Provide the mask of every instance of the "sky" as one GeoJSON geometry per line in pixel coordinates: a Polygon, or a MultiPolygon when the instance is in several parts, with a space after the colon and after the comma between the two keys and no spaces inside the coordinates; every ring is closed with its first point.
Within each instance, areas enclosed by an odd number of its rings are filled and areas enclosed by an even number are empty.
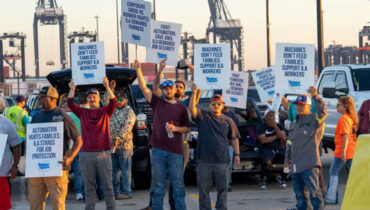
{"type": "MultiPolygon", "coordinates": [[[[316,0],[270,0],[270,31],[272,64],[275,64],[275,46],[276,42],[295,43],[308,43],[317,46],[316,15],[316,0]]],[[[82,27],[89,31],[96,31],[96,21],[95,16],[99,15],[99,40],[104,42],[106,63],[117,63],[117,51],[116,0],[57,0],[58,7],[62,7],[67,18],[67,32],[80,31],[82,27]]],[[[365,25],[369,25],[370,19],[370,0],[322,0],[324,30],[324,47],[334,43],[346,46],[358,46],[358,33],[365,25]]],[[[224,0],[231,14],[232,18],[240,20],[243,28],[244,44],[245,70],[266,68],[266,0],[224,0]]],[[[207,0],[156,0],[157,20],[178,23],[182,23],[182,31],[194,35],[197,39],[204,38],[206,30],[210,17],[210,12],[207,0]]],[[[36,6],[38,0],[0,0],[0,34],[7,32],[22,32],[27,35],[26,44],[26,75],[35,76],[33,32],[33,18],[36,6]]],[[[45,77],[50,71],[60,69],[59,58],[59,38],[57,26],[39,26],[40,70],[40,75],[45,77]],[[53,66],[45,65],[48,60],[52,60],[57,64],[53,66]]],[[[145,48],[138,47],[138,59],[145,63],[145,48]]],[[[134,46],[130,46],[129,51],[130,56],[129,61],[133,62],[135,54],[134,46]]],[[[8,48],[8,41],[4,41],[4,51],[14,52],[15,48],[8,48]]],[[[118,8],[120,13],[120,0],[118,8]]]]}

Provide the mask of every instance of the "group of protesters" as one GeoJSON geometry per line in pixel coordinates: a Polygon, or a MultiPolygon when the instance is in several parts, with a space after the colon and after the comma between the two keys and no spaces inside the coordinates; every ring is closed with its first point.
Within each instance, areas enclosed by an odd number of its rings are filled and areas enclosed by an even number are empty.
{"type": "MultiPolygon", "coordinates": [[[[5,109],[5,103],[0,97],[0,111],[4,114],[0,118],[0,133],[8,135],[0,170],[0,206],[10,210],[10,184],[17,175],[20,156],[24,155],[26,136],[26,124],[32,123],[63,122],[63,158],[60,162],[63,166],[62,177],[28,178],[28,197],[31,210],[45,209],[46,198],[50,193],[53,209],[65,209],[65,201],[68,190],[68,173],[71,165],[74,175],[74,188],[77,200],[85,200],[87,210],[95,209],[95,202],[97,190],[99,198],[105,199],[107,209],[116,209],[115,200],[132,198],[131,179],[131,170],[133,151],[133,137],[132,130],[136,121],[136,116],[129,104],[126,92],[114,92],[116,83],[105,78],[103,84],[106,90],[103,98],[95,87],[88,90],[77,105],[74,101],[76,86],[72,80],[69,84],[70,90],[67,99],[61,99],[56,88],[49,86],[42,88],[39,94],[40,111],[30,121],[24,108],[26,99],[22,96],[17,96],[17,105],[5,109]],[[61,109],[56,105],[61,100],[61,109]]],[[[186,209],[185,198],[184,171],[189,159],[190,124],[192,120],[198,127],[197,166],[197,184],[199,192],[199,210],[211,210],[210,190],[214,182],[217,189],[216,209],[227,210],[227,192],[231,191],[230,184],[232,165],[240,164],[239,141],[241,137],[238,130],[239,122],[234,113],[228,110],[221,95],[216,94],[211,97],[208,112],[197,107],[201,91],[194,82],[191,87],[192,93],[190,99],[185,96],[186,84],[182,81],[167,80],[161,83],[161,74],[167,65],[163,59],[154,81],[152,90],[147,87],[139,62],[135,61],[138,82],[145,98],[153,110],[153,125],[150,139],[152,180],[149,205],[145,210],[162,210],[167,178],[170,180],[169,193],[169,202],[171,209],[182,210],[186,209]]],[[[314,210],[323,209],[325,204],[338,203],[338,173],[345,164],[350,169],[356,145],[356,135],[370,132],[370,100],[364,102],[359,112],[355,111],[354,100],[349,96],[343,96],[338,99],[337,110],[341,115],[335,133],[335,150],[330,172],[330,179],[326,188],[323,176],[319,150],[327,114],[324,100],[319,96],[315,87],[309,87],[308,93],[300,95],[293,101],[289,102],[283,96],[282,105],[288,112],[288,117],[293,122],[287,129],[280,123],[274,110],[269,109],[264,112],[264,121],[256,130],[254,136],[259,143],[263,161],[262,172],[259,178],[259,188],[267,189],[266,182],[269,170],[275,158],[279,157],[284,164],[284,171],[277,177],[281,188],[286,188],[285,180],[287,174],[291,173],[293,189],[297,200],[296,209],[306,209],[309,204],[314,210]]],[[[189,64],[189,69],[194,70],[193,66],[189,64]]]]}

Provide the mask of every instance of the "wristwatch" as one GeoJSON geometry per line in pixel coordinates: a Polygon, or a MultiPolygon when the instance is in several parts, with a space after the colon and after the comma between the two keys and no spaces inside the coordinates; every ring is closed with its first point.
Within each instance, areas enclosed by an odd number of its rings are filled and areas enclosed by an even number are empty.
{"type": "Polygon", "coordinates": [[[240,154],[234,154],[234,156],[239,156],[240,158],[240,154]]]}

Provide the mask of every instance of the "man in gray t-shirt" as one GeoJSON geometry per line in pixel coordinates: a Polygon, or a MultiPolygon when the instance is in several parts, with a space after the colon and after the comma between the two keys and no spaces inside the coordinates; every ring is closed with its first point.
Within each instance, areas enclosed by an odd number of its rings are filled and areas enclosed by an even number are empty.
{"type": "Polygon", "coordinates": [[[223,96],[217,94],[212,97],[209,107],[210,107],[210,112],[200,110],[196,108],[196,96],[197,89],[195,84],[192,85],[192,95],[189,104],[189,110],[198,127],[197,166],[197,182],[199,193],[199,210],[211,209],[211,206],[209,193],[214,179],[216,186],[218,195],[217,196],[216,209],[227,209],[228,175],[229,177],[229,149],[228,151],[229,142],[231,141],[234,151],[234,164],[237,165],[240,163],[239,150],[239,140],[240,136],[237,128],[233,120],[222,113],[224,106],[223,96]]]}
{"type": "MultiPolygon", "coordinates": [[[[16,177],[18,168],[18,164],[20,159],[21,149],[21,140],[18,135],[15,127],[13,123],[6,118],[0,115],[0,134],[3,134],[7,135],[4,153],[2,157],[0,168],[0,185],[2,186],[0,190],[0,206],[6,209],[11,208],[10,197],[10,190],[8,179],[9,174],[10,176],[10,182],[16,177]]],[[[0,100],[0,114],[5,107],[5,103],[1,97],[0,100]]]]}

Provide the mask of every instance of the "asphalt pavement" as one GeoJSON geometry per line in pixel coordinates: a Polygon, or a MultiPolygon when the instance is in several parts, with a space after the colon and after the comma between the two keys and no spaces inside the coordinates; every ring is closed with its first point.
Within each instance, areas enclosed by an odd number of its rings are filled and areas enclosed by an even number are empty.
{"type": "MultiPolygon", "coordinates": [[[[258,181],[257,176],[249,176],[246,174],[234,174],[233,177],[232,191],[228,195],[228,210],[281,210],[295,206],[295,196],[292,189],[291,182],[287,182],[287,189],[280,189],[278,184],[273,178],[267,182],[268,190],[260,190],[258,187],[258,181]]],[[[27,198],[27,180],[23,177],[18,177],[12,185],[12,201],[13,209],[22,210],[29,209],[27,198]]],[[[149,190],[134,190],[132,199],[126,200],[117,200],[116,205],[117,209],[136,210],[146,207],[149,201],[149,190]]],[[[198,191],[195,185],[190,186],[186,186],[186,204],[188,210],[198,209],[198,191]]],[[[84,209],[85,206],[83,201],[76,201],[73,189],[70,182],[69,191],[66,202],[66,209],[84,209]]],[[[339,196],[340,202],[342,201],[345,189],[345,185],[348,175],[348,173],[344,167],[340,174],[339,196]]],[[[329,169],[333,153],[331,152],[328,154],[324,154],[322,160],[324,167],[324,173],[326,184],[329,178],[329,169]]],[[[213,188],[211,194],[212,205],[215,206],[217,193],[215,188],[213,188]]],[[[105,209],[105,201],[98,201],[96,204],[96,209],[101,210],[105,209]]],[[[336,209],[340,209],[340,204],[336,205],[327,205],[325,209],[333,210],[336,209]]],[[[167,193],[167,189],[164,201],[164,209],[169,210],[167,193]]],[[[51,209],[51,203],[49,198],[46,205],[46,209],[51,209]]]]}

